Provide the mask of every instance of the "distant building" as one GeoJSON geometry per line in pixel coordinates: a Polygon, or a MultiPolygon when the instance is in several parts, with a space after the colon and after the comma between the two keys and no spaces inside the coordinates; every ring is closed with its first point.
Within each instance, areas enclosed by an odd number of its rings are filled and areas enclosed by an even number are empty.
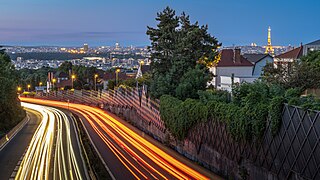
{"type": "Polygon", "coordinates": [[[320,50],[320,40],[318,40],[307,44],[303,46],[303,55],[307,55],[309,53],[307,52],[320,50]]]}
{"type": "Polygon", "coordinates": [[[17,62],[20,62],[24,59],[22,57],[17,57],[17,62]]]}
{"type": "Polygon", "coordinates": [[[266,47],[265,54],[269,54],[274,55],[274,50],[271,43],[271,29],[269,25],[268,32],[268,41],[267,39],[268,43],[266,47]]]}
{"type": "MultiPolygon", "coordinates": [[[[103,76],[102,82],[103,84],[103,88],[105,91],[108,87],[108,84],[110,80],[112,80],[116,81],[116,72],[106,72],[103,76]]],[[[134,78],[134,76],[130,76],[128,75],[124,72],[119,72],[118,75],[118,79],[119,81],[124,80],[131,79],[129,78],[134,78]]]]}
{"type": "Polygon", "coordinates": [[[83,46],[83,50],[86,52],[88,52],[89,48],[88,44],[85,43],[83,46]]]}
{"type": "Polygon", "coordinates": [[[69,76],[69,74],[62,72],[59,71],[55,73],[51,72],[48,72],[47,85],[47,89],[48,91],[53,89],[54,88],[58,88],[60,90],[64,90],[66,88],[71,88],[72,84],[72,80],[69,76]]]}
{"type": "Polygon", "coordinates": [[[120,45],[117,41],[115,44],[115,50],[120,50],[120,45]]]}

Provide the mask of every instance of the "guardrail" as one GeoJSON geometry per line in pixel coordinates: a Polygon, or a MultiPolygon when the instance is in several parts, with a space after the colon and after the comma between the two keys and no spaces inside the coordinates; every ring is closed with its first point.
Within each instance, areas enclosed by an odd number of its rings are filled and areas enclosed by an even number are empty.
{"type": "Polygon", "coordinates": [[[28,115],[12,129],[3,137],[0,140],[0,152],[14,137],[25,125],[30,119],[28,115]]]}

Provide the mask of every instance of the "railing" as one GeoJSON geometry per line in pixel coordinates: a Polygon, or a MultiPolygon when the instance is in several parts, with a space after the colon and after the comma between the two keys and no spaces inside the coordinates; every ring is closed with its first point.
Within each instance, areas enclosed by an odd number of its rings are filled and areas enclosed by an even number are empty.
{"type": "Polygon", "coordinates": [[[135,89],[119,89],[118,90],[100,91],[77,90],[73,91],[58,91],[46,93],[37,93],[35,97],[45,98],[55,100],[66,101],[80,103],[84,103],[89,105],[102,106],[124,107],[131,108],[135,109],[138,114],[146,121],[153,124],[157,127],[162,131],[166,130],[165,129],[163,121],[161,121],[160,117],[159,106],[159,102],[157,102],[148,97],[147,98],[147,93],[143,89],[139,90],[135,89]]]}

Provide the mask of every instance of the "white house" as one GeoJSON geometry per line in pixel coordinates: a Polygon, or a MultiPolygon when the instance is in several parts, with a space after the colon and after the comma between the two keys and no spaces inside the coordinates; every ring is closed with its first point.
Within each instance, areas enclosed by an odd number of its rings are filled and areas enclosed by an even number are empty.
{"type": "Polygon", "coordinates": [[[304,49],[302,45],[301,46],[292,50],[286,52],[282,54],[275,56],[274,61],[275,64],[287,64],[288,66],[293,62],[298,60],[302,57],[303,53],[303,49],[304,49]]]}
{"type": "Polygon", "coordinates": [[[273,57],[271,55],[267,54],[244,54],[243,56],[248,60],[254,65],[252,75],[254,77],[260,77],[263,73],[263,69],[266,65],[268,63],[273,63],[274,61],[273,57]]]}
{"type": "Polygon", "coordinates": [[[221,51],[221,59],[215,67],[210,68],[210,70],[215,76],[210,84],[214,86],[215,88],[225,90],[232,91],[232,84],[238,83],[240,84],[244,82],[252,83],[253,82],[260,77],[263,72],[263,67],[269,62],[273,62],[272,56],[265,54],[249,54],[241,55],[241,51],[238,47],[234,49],[225,49],[221,51]]]}
{"type": "Polygon", "coordinates": [[[231,89],[232,79],[233,78],[237,77],[239,81],[243,81],[243,79],[250,77],[252,77],[252,73],[254,65],[241,55],[241,50],[237,48],[235,49],[224,49],[220,52],[221,54],[221,58],[217,65],[211,68],[210,69],[210,70],[214,75],[212,82],[208,83],[219,89],[229,90],[231,89]]]}

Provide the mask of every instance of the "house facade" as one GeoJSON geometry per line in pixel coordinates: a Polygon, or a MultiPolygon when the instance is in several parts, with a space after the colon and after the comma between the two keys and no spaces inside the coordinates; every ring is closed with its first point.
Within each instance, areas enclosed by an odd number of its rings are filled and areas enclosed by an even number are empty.
{"type": "Polygon", "coordinates": [[[274,61],[275,65],[280,64],[287,64],[289,66],[294,62],[298,60],[302,57],[304,48],[301,44],[301,46],[292,50],[286,52],[282,54],[275,56],[274,61]]]}
{"type": "Polygon", "coordinates": [[[308,52],[312,51],[316,51],[320,50],[320,40],[318,40],[307,44],[303,46],[303,55],[307,55],[308,53],[308,52]]]}
{"type": "Polygon", "coordinates": [[[254,77],[260,77],[263,73],[263,68],[269,63],[273,63],[274,61],[273,57],[271,55],[267,54],[244,54],[243,56],[248,60],[254,65],[252,75],[254,77]]]}
{"type": "Polygon", "coordinates": [[[243,56],[241,54],[241,50],[238,48],[235,49],[225,49],[221,51],[221,58],[217,65],[209,69],[214,74],[214,76],[213,80],[209,83],[208,84],[213,86],[218,89],[227,90],[231,90],[232,82],[236,77],[238,81],[243,82],[244,80],[248,78],[252,78],[252,73],[254,65],[243,56]]]}
{"type": "Polygon", "coordinates": [[[260,77],[263,72],[263,67],[268,63],[273,63],[273,57],[268,54],[246,54],[242,55],[240,49],[236,48],[234,49],[225,49],[221,51],[221,59],[215,67],[210,68],[210,70],[214,75],[213,80],[208,84],[213,86],[218,89],[230,91],[232,90],[232,84],[240,84],[244,82],[252,83],[260,77]]]}

